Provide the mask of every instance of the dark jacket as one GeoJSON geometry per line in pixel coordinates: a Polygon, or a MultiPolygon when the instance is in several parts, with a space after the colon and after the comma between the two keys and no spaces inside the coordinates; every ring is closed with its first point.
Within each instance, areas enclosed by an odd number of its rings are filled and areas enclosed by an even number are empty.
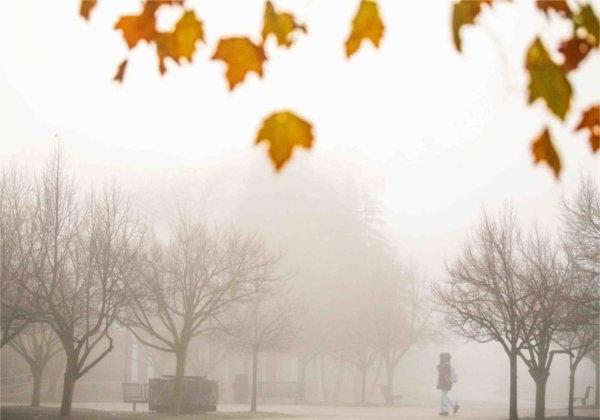
{"type": "Polygon", "coordinates": [[[452,386],[451,375],[451,368],[450,363],[446,362],[442,362],[437,366],[438,374],[437,389],[447,391],[451,390],[452,386]]]}

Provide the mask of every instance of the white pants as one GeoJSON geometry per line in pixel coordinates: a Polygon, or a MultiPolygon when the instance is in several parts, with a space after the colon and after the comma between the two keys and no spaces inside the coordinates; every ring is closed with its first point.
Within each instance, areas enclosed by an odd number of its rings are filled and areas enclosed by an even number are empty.
{"type": "Polygon", "coordinates": [[[452,406],[452,408],[457,405],[456,403],[448,394],[449,391],[443,390],[442,389],[441,396],[441,411],[444,412],[449,413],[452,406]]]}

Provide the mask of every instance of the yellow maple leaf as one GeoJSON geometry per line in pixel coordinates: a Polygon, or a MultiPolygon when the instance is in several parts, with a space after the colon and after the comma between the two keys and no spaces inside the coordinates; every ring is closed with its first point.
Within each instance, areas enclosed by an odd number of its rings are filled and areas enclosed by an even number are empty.
{"type": "Polygon", "coordinates": [[[372,0],[362,0],[357,13],[353,19],[351,32],[345,44],[346,56],[350,58],[359,48],[364,39],[369,39],[375,47],[379,47],[380,41],[384,33],[385,27],[380,17],[377,3],[372,0]]]}
{"type": "Polygon", "coordinates": [[[203,23],[197,19],[194,11],[190,10],[184,13],[175,26],[173,32],[157,33],[155,38],[159,60],[159,69],[162,75],[166,70],[164,63],[165,58],[169,57],[178,63],[183,57],[191,63],[196,47],[197,40],[204,41],[203,23]]]}
{"type": "Polygon", "coordinates": [[[281,111],[272,114],[263,121],[263,124],[256,137],[255,144],[258,144],[264,141],[269,143],[269,156],[276,170],[279,171],[290,158],[295,147],[297,146],[311,149],[314,138],[312,132],[313,128],[311,124],[289,111],[281,111]]]}
{"type": "Polygon", "coordinates": [[[546,127],[543,132],[536,138],[532,144],[531,149],[534,159],[534,163],[537,164],[541,162],[544,162],[553,169],[556,178],[558,179],[561,171],[561,164],[560,159],[552,143],[549,131],[546,127]]]}
{"type": "Polygon", "coordinates": [[[256,45],[247,37],[233,37],[229,38],[224,38],[219,41],[217,48],[212,58],[214,60],[223,60],[227,65],[226,77],[228,81],[230,90],[233,90],[235,86],[243,81],[247,73],[252,71],[262,77],[263,73],[263,63],[267,59],[262,46],[256,45]]]}
{"type": "Polygon", "coordinates": [[[270,0],[265,3],[265,8],[262,33],[263,43],[266,41],[267,37],[271,34],[275,35],[279,46],[290,47],[293,41],[291,35],[294,30],[299,29],[306,33],[306,27],[303,25],[297,24],[293,16],[289,13],[280,13],[276,12],[271,1],[270,0]]]}

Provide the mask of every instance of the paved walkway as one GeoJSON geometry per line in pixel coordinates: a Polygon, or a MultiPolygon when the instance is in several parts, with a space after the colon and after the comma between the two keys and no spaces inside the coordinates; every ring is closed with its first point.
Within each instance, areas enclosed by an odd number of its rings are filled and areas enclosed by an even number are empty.
{"type": "MultiPolygon", "coordinates": [[[[415,419],[428,420],[439,419],[436,407],[344,407],[305,405],[285,405],[259,404],[258,410],[262,412],[279,413],[304,419],[322,419],[326,420],[343,419],[415,419]]],[[[463,405],[456,416],[448,416],[452,418],[490,420],[497,420],[506,419],[508,409],[502,408],[482,409],[480,405],[476,408],[471,408],[467,405],[463,405]]],[[[115,403],[74,403],[76,407],[99,409],[113,411],[131,411],[131,404],[115,403]]],[[[249,410],[247,405],[219,404],[218,412],[240,412],[249,410]]],[[[585,417],[598,418],[598,410],[588,409],[584,410],[578,409],[575,415],[585,417]]],[[[547,409],[547,416],[566,416],[566,409],[547,409]]],[[[520,409],[520,416],[524,418],[533,415],[533,409],[520,409]]],[[[137,411],[147,411],[147,404],[138,404],[137,411]]],[[[274,420],[279,417],[268,416],[268,420],[274,420]]]]}

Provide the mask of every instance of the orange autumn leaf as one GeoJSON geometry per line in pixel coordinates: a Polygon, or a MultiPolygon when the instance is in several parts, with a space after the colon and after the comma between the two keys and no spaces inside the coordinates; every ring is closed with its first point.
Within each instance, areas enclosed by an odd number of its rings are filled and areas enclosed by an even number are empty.
{"type": "Polygon", "coordinates": [[[452,15],[452,23],[453,39],[455,47],[460,53],[462,50],[462,41],[460,35],[460,30],[462,26],[474,23],[475,19],[481,11],[481,6],[484,4],[491,4],[491,0],[460,0],[454,4],[452,15]]]}
{"type": "Polygon", "coordinates": [[[279,171],[290,158],[295,146],[311,149],[314,139],[311,124],[289,111],[280,111],[272,114],[263,121],[263,124],[256,137],[255,144],[259,144],[263,141],[269,143],[269,156],[276,170],[279,171]]]}
{"type": "Polygon", "coordinates": [[[556,177],[558,180],[561,169],[561,164],[560,159],[552,143],[549,131],[546,127],[543,132],[536,138],[532,144],[531,149],[534,159],[534,163],[537,164],[541,162],[544,162],[551,167],[556,177]]]}
{"type": "Polygon", "coordinates": [[[97,4],[97,0],[81,0],[80,9],[80,14],[84,19],[89,20],[91,12],[96,5],[97,4]]]}
{"type": "Polygon", "coordinates": [[[155,34],[155,39],[159,61],[159,69],[161,74],[164,74],[166,70],[164,63],[165,58],[169,57],[179,64],[180,59],[184,58],[191,62],[196,48],[196,41],[204,41],[204,34],[202,22],[198,20],[194,12],[190,10],[185,12],[176,24],[173,32],[159,33],[155,34]]]}
{"type": "Polygon", "coordinates": [[[123,81],[124,75],[128,61],[127,59],[126,59],[121,62],[113,79],[113,81],[122,83],[123,81]]]}
{"type": "Polygon", "coordinates": [[[247,37],[232,37],[221,39],[219,42],[216,50],[212,58],[214,60],[221,60],[225,62],[227,66],[226,77],[228,81],[230,90],[233,90],[235,86],[243,81],[249,72],[256,72],[261,78],[263,74],[263,63],[267,59],[262,46],[256,45],[247,37]]]}
{"type": "Polygon", "coordinates": [[[135,47],[139,41],[144,40],[149,42],[153,40],[156,32],[156,21],[154,13],[154,8],[145,7],[140,15],[130,15],[122,16],[115,25],[115,29],[121,30],[129,48],[135,47]]]}
{"type": "Polygon", "coordinates": [[[275,35],[278,45],[288,47],[292,45],[293,40],[291,36],[296,29],[299,29],[306,33],[306,29],[305,25],[298,24],[290,13],[280,13],[276,12],[272,3],[270,0],[265,3],[265,9],[263,22],[262,37],[264,43],[270,34],[275,35]]]}
{"type": "Polygon", "coordinates": [[[374,0],[361,0],[359,8],[352,22],[351,32],[345,44],[346,57],[351,57],[359,48],[363,40],[369,39],[377,49],[384,34],[385,27],[380,17],[378,5],[374,0]]]}
{"type": "Polygon", "coordinates": [[[593,152],[598,152],[600,149],[600,104],[592,106],[582,114],[581,120],[575,130],[576,131],[588,129],[589,131],[589,141],[593,152]]]}

